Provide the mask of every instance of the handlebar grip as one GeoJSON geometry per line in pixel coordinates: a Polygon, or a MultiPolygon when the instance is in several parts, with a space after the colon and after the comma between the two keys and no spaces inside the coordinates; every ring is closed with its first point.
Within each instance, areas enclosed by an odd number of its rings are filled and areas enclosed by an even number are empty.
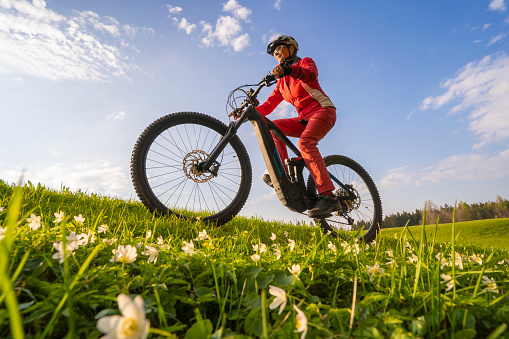
{"type": "Polygon", "coordinates": [[[264,81],[268,82],[271,82],[275,80],[276,80],[276,76],[271,72],[270,72],[264,77],[263,81],[266,82],[264,81]]]}

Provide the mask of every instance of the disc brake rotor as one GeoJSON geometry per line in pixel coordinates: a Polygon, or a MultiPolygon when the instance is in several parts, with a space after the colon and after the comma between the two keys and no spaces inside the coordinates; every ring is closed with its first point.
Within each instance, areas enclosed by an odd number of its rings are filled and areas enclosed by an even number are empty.
{"type": "Polygon", "coordinates": [[[183,171],[187,177],[195,182],[199,183],[203,183],[213,178],[215,176],[211,173],[197,170],[197,166],[198,164],[205,161],[209,156],[207,153],[201,150],[193,150],[186,155],[183,159],[183,171]]]}
{"type": "MultiPolygon", "coordinates": [[[[354,199],[346,199],[342,201],[342,203],[347,209],[346,213],[348,213],[359,208],[361,204],[361,199],[357,189],[348,185],[350,190],[354,193],[355,197],[354,199]]],[[[336,195],[341,196],[348,196],[348,192],[345,191],[341,189],[341,191],[336,195]]]]}

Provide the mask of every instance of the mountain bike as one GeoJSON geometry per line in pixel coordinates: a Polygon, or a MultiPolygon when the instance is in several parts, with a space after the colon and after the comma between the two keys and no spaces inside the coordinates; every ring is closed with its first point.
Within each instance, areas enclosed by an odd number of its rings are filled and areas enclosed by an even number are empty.
{"type": "MultiPolygon", "coordinates": [[[[229,221],[240,212],[248,197],[252,183],[252,171],[250,159],[245,147],[237,135],[237,131],[244,122],[248,121],[252,124],[274,189],[280,202],[292,211],[302,213],[313,208],[319,198],[311,175],[304,181],[304,170],[306,166],[299,150],[278,128],[274,123],[256,110],[258,103],[257,96],[263,87],[271,87],[276,81],[275,76],[269,73],[257,84],[240,86],[231,92],[227,101],[227,111],[236,118],[227,125],[211,116],[194,112],[182,112],[170,114],[157,119],[144,130],[135,144],[131,158],[131,178],[139,199],[150,211],[193,220],[199,219],[205,222],[221,225],[229,221]],[[284,142],[296,156],[282,163],[272,137],[271,132],[284,142]]],[[[340,208],[332,213],[313,219],[325,232],[336,235],[339,228],[351,228],[363,225],[365,232],[359,239],[370,242],[375,238],[382,221],[382,208],[379,193],[370,175],[354,160],[342,155],[330,155],[323,158],[335,187],[333,194],[340,203],[340,208]]]]}

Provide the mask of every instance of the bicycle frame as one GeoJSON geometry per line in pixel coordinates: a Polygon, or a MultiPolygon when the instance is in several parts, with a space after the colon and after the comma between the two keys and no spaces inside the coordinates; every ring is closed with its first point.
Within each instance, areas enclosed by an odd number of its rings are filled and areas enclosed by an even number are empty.
{"type": "MultiPolygon", "coordinates": [[[[296,182],[290,181],[285,171],[273,139],[271,132],[283,142],[297,157],[301,157],[300,151],[276,125],[270,120],[257,111],[253,105],[249,104],[245,109],[237,120],[229,123],[227,131],[210,154],[207,160],[197,165],[198,171],[206,171],[216,175],[220,165],[216,161],[219,156],[228,143],[236,134],[241,125],[247,120],[251,122],[254,128],[259,145],[261,151],[274,188],[278,197],[282,204],[292,210],[300,213],[313,208],[317,200],[317,195],[307,191],[302,176],[302,171],[305,165],[300,168],[296,176],[302,179],[296,182]]],[[[356,199],[355,193],[341,182],[329,172],[331,179],[347,192],[347,196],[337,197],[341,200],[356,199]]],[[[245,103],[251,98],[255,98],[261,88],[268,84],[262,81],[257,90],[248,92],[248,98],[245,103]]],[[[240,108],[245,108],[244,103],[240,108]]]]}
{"type": "Polygon", "coordinates": [[[238,120],[230,122],[226,133],[213,150],[206,161],[198,165],[198,169],[208,171],[215,166],[217,158],[231,139],[235,136],[238,129],[246,120],[250,121],[254,128],[264,160],[274,188],[281,203],[293,211],[300,212],[313,208],[316,201],[315,195],[311,195],[306,191],[304,183],[292,183],[288,178],[284,169],[278,152],[272,137],[271,131],[287,145],[289,149],[293,151],[298,158],[301,154],[297,147],[289,140],[275,124],[260,113],[250,104],[244,111],[238,120]]]}

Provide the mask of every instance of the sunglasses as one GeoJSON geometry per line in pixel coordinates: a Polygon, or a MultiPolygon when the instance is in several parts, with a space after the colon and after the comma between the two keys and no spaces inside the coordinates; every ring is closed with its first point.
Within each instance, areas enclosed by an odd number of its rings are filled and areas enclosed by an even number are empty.
{"type": "Polygon", "coordinates": [[[285,47],[287,47],[287,45],[282,44],[280,45],[274,50],[274,54],[277,53],[278,53],[285,47]]]}

